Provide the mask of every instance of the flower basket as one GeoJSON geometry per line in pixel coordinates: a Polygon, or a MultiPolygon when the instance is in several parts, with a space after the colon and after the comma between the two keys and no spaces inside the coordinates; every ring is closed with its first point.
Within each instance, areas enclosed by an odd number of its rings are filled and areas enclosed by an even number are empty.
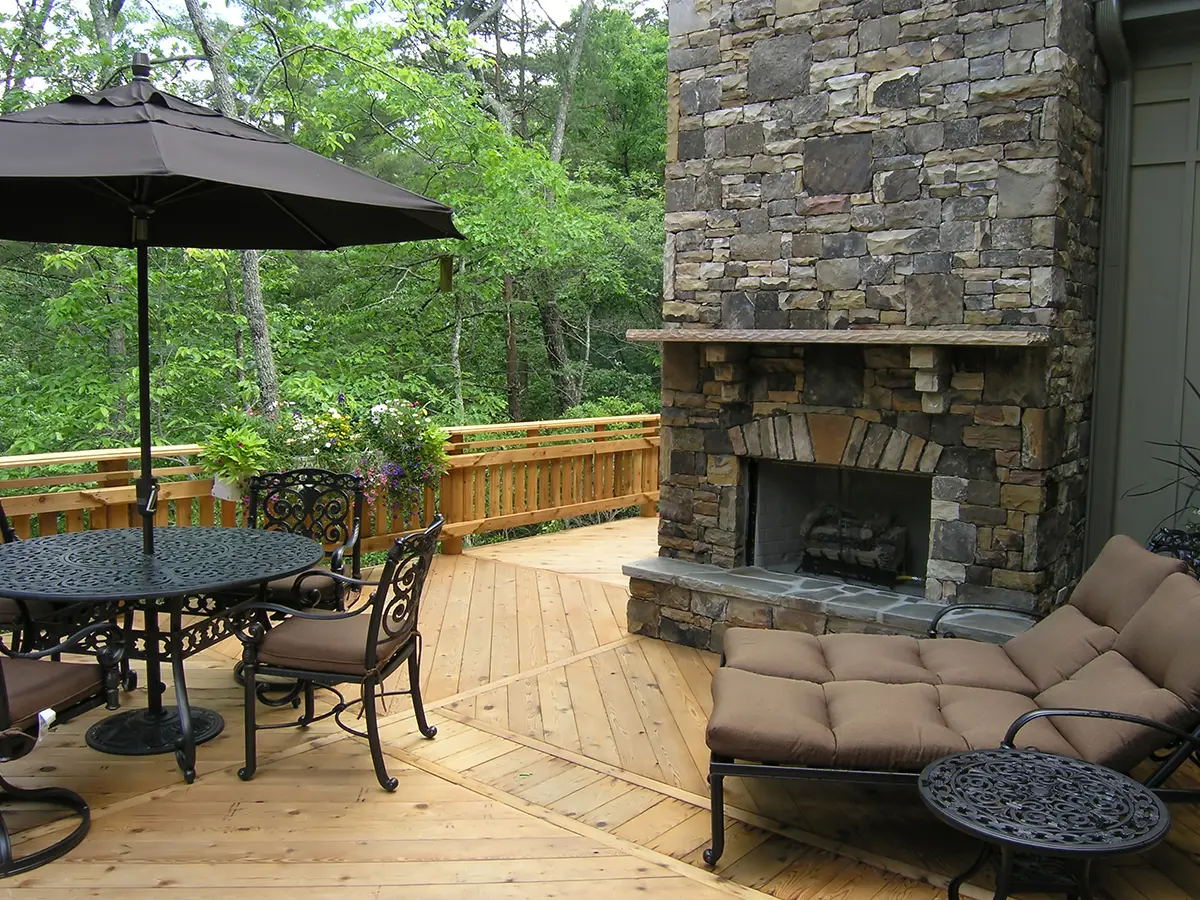
{"type": "Polygon", "coordinates": [[[214,478],[212,494],[216,498],[227,501],[234,502],[241,500],[243,495],[243,482],[218,476],[214,478]]]}

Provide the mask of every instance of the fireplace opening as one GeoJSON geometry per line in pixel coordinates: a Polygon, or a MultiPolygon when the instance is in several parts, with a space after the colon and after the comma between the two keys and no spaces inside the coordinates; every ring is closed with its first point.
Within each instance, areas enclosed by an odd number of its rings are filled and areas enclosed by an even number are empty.
{"type": "Polygon", "coordinates": [[[798,463],[757,460],[753,464],[749,530],[751,563],[779,573],[831,576],[847,581],[873,584],[916,595],[922,594],[929,551],[931,480],[929,476],[798,463]]]}

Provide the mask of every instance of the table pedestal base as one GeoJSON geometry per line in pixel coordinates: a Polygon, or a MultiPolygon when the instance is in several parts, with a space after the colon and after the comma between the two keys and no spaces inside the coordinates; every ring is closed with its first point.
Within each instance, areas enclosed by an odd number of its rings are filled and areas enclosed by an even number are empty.
{"type": "MultiPolygon", "coordinates": [[[[90,727],[86,733],[86,742],[92,749],[109,754],[134,756],[172,753],[178,749],[183,739],[179,713],[174,709],[165,709],[157,714],[145,709],[117,713],[90,727]]],[[[192,732],[195,744],[201,744],[219,735],[224,727],[224,720],[216,711],[202,707],[192,707],[191,712],[192,732]]]]}
{"type": "Polygon", "coordinates": [[[1061,893],[1071,900],[1092,900],[1093,896],[1090,879],[1091,859],[1085,859],[1076,861],[1013,851],[1009,848],[998,848],[985,844],[970,867],[951,881],[948,887],[948,900],[959,900],[961,886],[990,860],[995,866],[997,878],[994,900],[1006,900],[1012,893],[1061,893]]]}

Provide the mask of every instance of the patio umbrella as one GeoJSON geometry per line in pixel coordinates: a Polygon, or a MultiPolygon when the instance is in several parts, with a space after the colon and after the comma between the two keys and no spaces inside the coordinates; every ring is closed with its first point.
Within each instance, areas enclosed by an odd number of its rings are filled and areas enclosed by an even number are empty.
{"type": "Polygon", "coordinates": [[[141,476],[137,482],[138,507],[143,516],[144,552],[153,553],[153,518],[158,488],[151,472],[148,250],[149,246],[224,249],[332,249],[344,246],[461,237],[451,220],[451,208],[340,164],[249,125],[156,89],[150,82],[149,56],[140,52],[133,57],[133,80],[124,85],[0,117],[0,197],[11,214],[0,220],[0,239],[137,248],[141,476]]]}

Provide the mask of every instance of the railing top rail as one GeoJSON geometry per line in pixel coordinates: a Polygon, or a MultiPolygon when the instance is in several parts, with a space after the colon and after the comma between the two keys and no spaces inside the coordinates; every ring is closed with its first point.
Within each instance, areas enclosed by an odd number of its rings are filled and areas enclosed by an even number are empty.
{"type": "MultiPolygon", "coordinates": [[[[50,453],[0,456],[0,469],[8,469],[56,465],[85,464],[138,458],[141,451],[137,448],[118,448],[116,449],[99,449],[50,453]]],[[[152,455],[157,458],[194,455],[200,452],[201,446],[194,444],[157,446],[152,449],[152,455]]]]}
{"type": "Polygon", "coordinates": [[[451,435],[464,435],[502,433],[513,431],[526,431],[534,429],[559,429],[585,427],[599,425],[631,425],[659,419],[659,413],[573,419],[533,421],[462,426],[455,426],[448,429],[451,435]]]}
{"type": "MultiPolygon", "coordinates": [[[[451,436],[458,435],[466,436],[523,432],[534,430],[552,431],[600,426],[634,426],[659,420],[659,414],[636,415],[487,424],[451,427],[447,429],[451,436]]],[[[137,459],[141,453],[137,447],[132,448],[98,449],[48,453],[0,456],[0,470],[75,464],[95,464],[105,462],[137,459]]],[[[154,458],[164,458],[197,455],[202,448],[196,444],[160,445],[151,449],[154,458]]]]}

